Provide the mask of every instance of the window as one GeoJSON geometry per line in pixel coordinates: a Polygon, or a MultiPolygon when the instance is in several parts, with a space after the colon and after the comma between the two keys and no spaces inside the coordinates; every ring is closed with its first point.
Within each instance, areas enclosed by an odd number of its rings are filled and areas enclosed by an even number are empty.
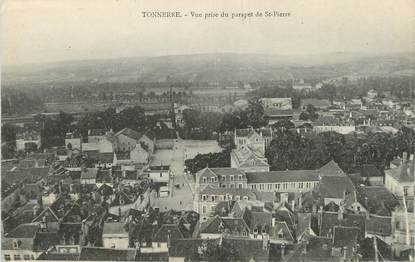
{"type": "Polygon", "coordinates": [[[207,182],[207,178],[205,177],[203,177],[203,183],[206,183],[207,182]]]}
{"type": "Polygon", "coordinates": [[[14,255],[14,260],[21,260],[21,256],[19,255],[14,255]]]}
{"type": "Polygon", "coordinates": [[[221,177],[222,181],[226,181],[226,176],[223,176],[221,177]]]}
{"type": "Polygon", "coordinates": [[[24,260],[30,260],[30,255],[24,255],[24,260]]]}
{"type": "Polygon", "coordinates": [[[215,177],[211,177],[211,182],[215,182],[215,177]]]}
{"type": "Polygon", "coordinates": [[[211,201],[214,202],[215,200],[215,196],[213,194],[211,197],[211,201]]]}
{"type": "Polygon", "coordinates": [[[238,175],[238,180],[242,180],[242,175],[238,175]]]}
{"type": "Polygon", "coordinates": [[[202,195],[202,200],[205,201],[206,201],[207,197],[206,195],[202,195]]]}
{"type": "Polygon", "coordinates": [[[234,184],[229,184],[229,188],[234,188],[234,184]]]}
{"type": "Polygon", "coordinates": [[[6,254],[7,255],[4,255],[6,261],[10,261],[11,259],[10,255],[6,254]]]}
{"type": "Polygon", "coordinates": [[[408,191],[409,187],[408,186],[404,186],[406,187],[403,187],[404,195],[407,196],[408,196],[408,191]]]}
{"type": "Polygon", "coordinates": [[[160,248],[161,247],[161,243],[159,242],[157,242],[157,247],[160,248]]]}
{"type": "Polygon", "coordinates": [[[15,248],[19,248],[21,243],[19,240],[13,240],[13,247],[15,248]]]}
{"type": "Polygon", "coordinates": [[[202,206],[202,214],[206,214],[206,206],[202,206]]]}
{"type": "Polygon", "coordinates": [[[299,188],[302,189],[303,187],[303,182],[300,182],[299,184],[299,188]]]}
{"type": "Polygon", "coordinates": [[[247,232],[245,231],[243,231],[242,234],[245,238],[247,236],[247,232]]]}
{"type": "Polygon", "coordinates": [[[160,179],[162,177],[162,173],[160,173],[160,179]]]}
{"type": "Polygon", "coordinates": [[[268,184],[268,190],[272,190],[272,184],[268,184]]]}
{"type": "Polygon", "coordinates": [[[231,182],[232,181],[234,181],[234,176],[232,174],[230,177],[231,182]]]}
{"type": "Polygon", "coordinates": [[[239,183],[238,186],[238,188],[242,189],[243,188],[243,184],[241,183],[239,183]]]}
{"type": "Polygon", "coordinates": [[[116,247],[115,243],[111,243],[111,248],[115,248],[116,247]]]}

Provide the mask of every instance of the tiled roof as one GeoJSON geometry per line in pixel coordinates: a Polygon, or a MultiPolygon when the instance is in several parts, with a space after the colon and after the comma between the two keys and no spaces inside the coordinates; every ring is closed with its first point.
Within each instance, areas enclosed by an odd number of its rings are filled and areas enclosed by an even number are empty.
{"type": "Polygon", "coordinates": [[[121,134],[138,141],[144,135],[136,131],[129,128],[124,128],[115,134],[115,136],[117,136],[121,135],[121,134]]]}
{"type": "Polygon", "coordinates": [[[332,160],[330,161],[319,169],[321,177],[322,176],[344,176],[346,175],[343,170],[339,167],[337,163],[332,160]]]}
{"type": "Polygon", "coordinates": [[[155,234],[153,238],[153,242],[167,242],[168,238],[168,234],[170,233],[170,239],[175,241],[176,239],[180,239],[184,238],[183,234],[180,230],[177,224],[163,224],[155,234]]]}
{"type": "Polygon", "coordinates": [[[271,231],[270,237],[271,239],[275,239],[289,241],[295,242],[293,235],[288,226],[286,222],[282,221],[276,221],[274,226],[271,231]],[[279,234],[282,234],[282,238],[279,237],[279,234]]]}
{"type": "Polygon", "coordinates": [[[334,226],[355,227],[359,228],[359,233],[363,235],[365,228],[366,217],[364,215],[352,214],[345,214],[343,215],[343,219],[339,220],[338,218],[338,214],[336,211],[335,213],[331,212],[323,212],[322,217],[320,232],[321,237],[322,236],[327,236],[330,231],[333,232],[333,230],[334,226]]]}
{"type": "Polygon", "coordinates": [[[236,261],[244,262],[245,261],[250,261],[253,257],[257,261],[269,261],[269,248],[263,249],[263,241],[261,240],[246,238],[223,238],[223,246],[232,246],[236,251],[236,257],[237,255],[236,261]]]}
{"type": "Polygon", "coordinates": [[[94,247],[82,247],[81,252],[79,258],[80,261],[88,260],[97,261],[135,261],[137,256],[137,250],[135,249],[113,249],[94,247]]]}
{"type": "Polygon", "coordinates": [[[39,229],[39,227],[37,223],[29,223],[27,224],[23,224],[19,225],[14,229],[6,235],[6,237],[15,238],[34,238],[39,229]]]}
{"type": "Polygon", "coordinates": [[[262,172],[258,172],[246,173],[247,178],[249,183],[269,183],[292,182],[314,181],[318,181],[318,171],[314,170],[288,170],[286,171],[278,171],[262,172]]]}
{"type": "Polygon", "coordinates": [[[370,164],[366,164],[365,166],[364,164],[360,172],[362,177],[383,177],[383,176],[382,172],[378,169],[377,169],[375,165],[370,164]]]}
{"type": "Polygon", "coordinates": [[[104,129],[90,129],[92,130],[88,130],[88,136],[104,136],[108,131],[104,129]]]}
{"type": "Polygon", "coordinates": [[[95,179],[97,178],[98,170],[97,168],[87,168],[83,170],[82,169],[81,178],[82,179],[95,179]]]}
{"type": "Polygon", "coordinates": [[[385,170],[385,175],[388,175],[392,177],[401,183],[413,182],[414,181],[415,163],[415,159],[411,161],[406,161],[400,166],[387,170],[385,170]]]}
{"type": "Polygon", "coordinates": [[[169,255],[172,257],[184,257],[186,258],[193,257],[195,253],[197,253],[199,247],[207,243],[215,245],[219,244],[219,239],[179,239],[171,243],[171,247],[169,249],[169,255]]]}
{"type": "Polygon", "coordinates": [[[355,227],[351,227],[335,226],[333,232],[333,247],[343,248],[344,247],[354,247],[357,243],[359,233],[359,228],[355,227]]]}
{"type": "Polygon", "coordinates": [[[252,211],[247,208],[245,208],[243,215],[243,217],[245,221],[251,230],[252,231],[256,228],[261,228],[269,230],[271,228],[272,224],[272,214],[270,213],[264,212],[260,212],[252,211]]]}
{"type": "Polygon", "coordinates": [[[289,116],[293,116],[293,110],[284,110],[272,108],[268,108],[264,110],[264,114],[269,117],[276,117],[289,116]]]}
{"type": "Polygon", "coordinates": [[[347,191],[349,200],[355,200],[354,197],[355,188],[352,182],[349,177],[345,176],[325,176],[321,178],[319,185],[315,189],[319,196],[325,198],[339,198],[343,199],[347,191]]]}
{"type": "Polygon", "coordinates": [[[390,236],[392,233],[392,218],[390,217],[371,215],[367,221],[366,222],[366,232],[368,233],[377,235],[382,236],[390,236]]]}
{"type": "Polygon", "coordinates": [[[314,106],[314,107],[321,108],[328,107],[332,105],[328,99],[317,99],[311,98],[309,99],[301,99],[301,104],[305,106],[310,105],[310,104],[314,106]]]}
{"type": "Polygon", "coordinates": [[[108,234],[115,234],[126,235],[126,236],[129,234],[127,233],[124,227],[124,223],[118,222],[110,222],[108,223],[104,223],[103,231],[103,235],[108,234]]]}

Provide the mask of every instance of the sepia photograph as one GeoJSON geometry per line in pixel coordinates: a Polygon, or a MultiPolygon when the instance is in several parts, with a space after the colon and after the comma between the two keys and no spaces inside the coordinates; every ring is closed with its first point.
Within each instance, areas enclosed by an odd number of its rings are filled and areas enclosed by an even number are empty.
{"type": "Polygon", "coordinates": [[[1,4],[1,78],[1,261],[45,261],[272,262],[304,262],[415,261],[415,0],[203,0],[2,0],[1,4]]]}

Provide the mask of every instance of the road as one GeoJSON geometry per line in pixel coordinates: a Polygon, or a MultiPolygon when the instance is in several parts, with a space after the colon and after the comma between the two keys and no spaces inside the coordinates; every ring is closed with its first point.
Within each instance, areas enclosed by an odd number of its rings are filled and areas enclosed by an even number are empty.
{"type": "Polygon", "coordinates": [[[173,178],[170,184],[170,196],[163,198],[154,198],[150,199],[150,202],[153,207],[158,207],[162,211],[171,209],[182,210],[193,210],[193,189],[194,183],[191,177],[187,178],[184,172],[184,154],[186,146],[186,140],[178,139],[174,144],[173,149],[167,150],[164,149],[156,151],[153,162],[156,163],[170,164],[170,167],[173,174],[173,178]]]}

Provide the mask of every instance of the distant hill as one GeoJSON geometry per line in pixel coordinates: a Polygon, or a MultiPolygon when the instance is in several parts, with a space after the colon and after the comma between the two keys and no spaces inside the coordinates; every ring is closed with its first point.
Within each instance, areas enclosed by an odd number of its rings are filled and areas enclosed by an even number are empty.
{"type": "Polygon", "coordinates": [[[99,60],[68,61],[42,64],[30,64],[19,66],[3,66],[2,80],[4,85],[48,84],[68,82],[154,82],[165,81],[168,75],[172,81],[219,82],[249,81],[317,77],[337,77],[346,75],[363,76],[370,76],[379,75],[383,76],[412,75],[415,69],[415,53],[405,53],[385,55],[373,55],[354,53],[335,53],[315,55],[293,56],[250,54],[220,53],[216,54],[203,54],[148,57],[123,58],[99,60]]]}

